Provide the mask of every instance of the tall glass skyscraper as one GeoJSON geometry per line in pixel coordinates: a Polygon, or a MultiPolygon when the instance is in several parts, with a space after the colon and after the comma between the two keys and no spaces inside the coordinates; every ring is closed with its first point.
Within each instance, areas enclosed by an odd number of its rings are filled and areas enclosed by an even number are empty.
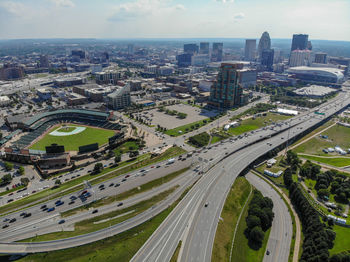
{"type": "Polygon", "coordinates": [[[235,63],[237,64],[227,63],[222,63],[217,78],[214,82],[210,90],[210,104],[216,107],[221,108],[230,108],[237,105],[241,105],[242,91],[242,87],[239,83],[240,74],[239,70],[243,68],[243,64],[235,63]]]}
{"type": "Polygon", "coordinates": [[[262,51],[267,49],[271,49],[271,40],[268,32],[264,32],[261,37],[259,41],[258,48],[258,57],[259,61],[261,61],[262,53],[262,51]]]}
{"type": "Polygon", "coordinates": [[[292,41],[291,50],[292,51],[299,49],[299,50],[303,50],[307,49],[308,43],[308,35],[304,34],[294,34],[293,37],[292,41]]]}

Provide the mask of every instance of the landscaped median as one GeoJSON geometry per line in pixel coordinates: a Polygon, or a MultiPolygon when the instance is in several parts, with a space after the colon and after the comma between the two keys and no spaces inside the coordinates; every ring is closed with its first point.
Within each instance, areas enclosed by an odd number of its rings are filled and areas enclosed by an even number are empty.
{"type": "Polygon", "coordinates": [[[160,162],[172,157],[182,154],[186,152],[184,149],[177,147],[172,147],[167,150],[163,153],[153,158],[152,158],[147,153],[147,158],[144,158],[144,155],[140,156],[138,159],[131,162],[126,162],[120,163],[119,167],[111,168],[106,168],[100,173],[96,175],[86,175],[62,184],[58,188],[52,189],[53,188],[44,190],[25,198],[16,201],[1,207],[0,208],[0,213],[4,215],[16,209],[16,210],[30,206],[32,202],[37,201],[34,205],[47,201],[49,196],[51,198],[61,197],[76,191],[83,189],[82,181],[87,180],[92,184],[96,184],[108,180],[112,178],[155,163],[160,162]],[[121,169],[120,166],[124,166],[121,169]],[[66,190],[63,192],[61,191],[66,190]]]}
{"type": "Polygon", "coordinates": [[[247,180],[242,177],[238,177],[235,181],[227,197],[221,214],[216,233],[213,248],[212,257],[212,261],[229,261],[231,251],[232,241],[235,229],[235,226],[238,222],[239,216],[241,212],[243,207],[246,202],[251,191],[251,186],[247,180]]]}
{"type": "Polygon", "coordinates": [[[349,166],[350,164],[350,157],[327,157],[308,155],[302,154],[298,154],[299,157],[309,160],[325,164],[330,166],[339,167],[349,166]]]}

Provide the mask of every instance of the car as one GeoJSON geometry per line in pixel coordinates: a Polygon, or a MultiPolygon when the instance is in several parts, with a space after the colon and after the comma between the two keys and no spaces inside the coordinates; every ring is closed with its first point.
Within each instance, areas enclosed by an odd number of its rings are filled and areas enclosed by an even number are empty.
{"type": "Polygon", "coordinates": [[[25,216],[26,214],[26,212],[23,212],[19,215],[21,216],[25,216]]]}
{"type": "Polygon", "coordinates": [[[11,220],[7,218],[6,218],[1,222],[6,222],[11,220]]]}
{"type": "Polygon", "coordinates": [[[117,185],[116,183],[114,187],[119,187],[120,185],[118,182],[117,185]]]}
{"type": "Polygon", "coordinates": [[[267,249],[266,255],[269,255],[270,253],[269,249],[268,251],[267,249]]]}
{"type": "Polygon", "coordinates": [[[160,168],[162,166],[158,165],[157,164],[156,168],[160,168]]]}
{"type": "Polygon", "coordinates": [[[30,213],[27,213],[22,217],[25,218],[29,217],[33,214],[30,213]]]}
{"type": "Polygon", "coordinates": [[[9,222],[10,223],[12,223],[16,221],[16,218],[12,218],[9,222]]]}
{"type": "Polygon", "coordinates": [[[75,201],[71,201],[67,204],[70,205],[71,205],[75,203],[75,201]]]}
{"type": "Polygon", "coordinates": [[[50,207],[52,208],[48,208],[47,211],[47,212],[51,212],[55,210],[55,207],[50,207]]]}
{"type": "Polygon", "coordinates": [[[123,202],[119,202],[121,203],[118,203],[117,207],[118,205],[118,207],[123,205],[123,202]]]}
{"type": "Polygon", "coordinates": [[[85,190],[80,194],[82,195],[88,192],[89,191],[85,190]]]}
{"type": "Polygon", "coordinates": [[[64,201],[62,201],[58,203],[57,202],[56,207],[61,206],[64,204],[64,201]]]}
{"type": "Polygon", "coordinates": [[[88,193],[84,194],[84,197],[88,198],[89,196],[90,198],[91,194],[90,192],[86,192],[88,193]]]}
{"type": "Polygon", "coordinates": [[[46,207],[41,210],[43,211],[47,211],[49,209],[46,207]]]}
{"type": "Polygon", "coordinates": [[[109,187],[115,186],[114,185],[114,183],[110,183],[109,187]]]}
{"type": "Polygon", "coordinates": [[[124,177],[127,178],[131,176],[129,174],[124,177]]]}
{"type": "Polygon", "coordinates": [[[125,178],[124,179],[123,178],[121,182],[124,182],[128,180],[125,178]]]}
{"type": "Polygon", "coordinates": [[[98,213],[98,209],[96,209],[92,211],[92,214],[98,213]]]}
{"type": "Polygon", "coordinates": [[[61,202],[61,200],[58,200],[54,203],[57,204],[61,202]]]}
{"type": "Polygon", "coordinates": [[[154,168],[156,166],[151,166],[151,168],[154,168]]]}
{"type": "Polygon", "coordinates": [[[105,190],[105,187],[100,187],[99,189],[102,191],[103,190],[105,190]]]}
{"type": "Polygon", "coordinates": [[[65,223],[65,220],[63,219],[59,221],[58,224],[62,224],[65,223]]]}
{"type": "Polygon", "coordinates": [[[102,184],[97,188],[103,188],[104,186],[104,184],[102,184]]]}
{"type": "Polygon", "coordinates": [[[10,225],[6,224],[2,226],[3,229],[9,227],[9,226],[10,225]]]}
{"type": "Polygon", "coordinates": [[[7,203],[8,201],[8,203],[14,201],[14,199],[8,199],[7,203]]]}
{"type": "Polygon", "coordinates": [[[33,189],[32,194],[36,193],[36,190],[34,190],[33,189]]]}
{"type": "Polygon", "coordinates": [[[46,203],[45,205],[43,205],[42,204],[41,209],[43,209],[47,207],[46,203]]]}
{"type": "Polygon", "coordinates": [[[209,203],[207,201],[204,206],[207,207],[208,207],[209,203]]]}
{"type": "Polygon", "coordinates": [[[75,196],[71,196],[70,199],[72,200],[76,200],[78,198],[75,196]]]}
{"type": "Polygon", "coordinates": [[[8,195],[11,196],[15,193],[12,192],[8,195]]]}

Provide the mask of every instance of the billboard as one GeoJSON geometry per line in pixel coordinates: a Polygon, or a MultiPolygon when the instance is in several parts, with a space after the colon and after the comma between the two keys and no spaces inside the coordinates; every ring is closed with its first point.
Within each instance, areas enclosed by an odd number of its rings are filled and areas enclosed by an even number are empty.
{"type": "Polygon", "coordinates": [[[63,145],[51,144],[51,146],[46,146],[45,149],[47,154],[51,154],[64,153],[65,151],[65,149],[63,145]]]}
{"type": "Polygon", "coordinates": [[[84,145],[79,147],[79,153],[84,153],[93,151],[98,150],[98,143],[94,143],[92,144],[84,145]]]}

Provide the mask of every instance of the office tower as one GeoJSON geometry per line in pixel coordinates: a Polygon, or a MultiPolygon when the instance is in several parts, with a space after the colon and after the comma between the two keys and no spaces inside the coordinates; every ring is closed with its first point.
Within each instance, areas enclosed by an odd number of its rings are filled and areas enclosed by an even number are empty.
{"type": "Polygon", "coordinates": [[[310,65],[311,53],[311,51],[306,49],[305,50],[301,50],[297,49],[297,50],[292,51],[290,56],[289,65],[291,67],[303,66],[307,66],[310,65]]]}
{"type": "Polygon", "coordinates": [[[40,58],[40,67],[43,68],[48,68],[49,66],[49,64],[48,55],[41,55],[40,58]]]}
{"type": "Polygon", "coordinates": [[[218,74],[216,79],[213,84],[210,90],[210,99],[209,103],[214,106],[220,108],[229,108],[241,104],[242,91],[242,87],[239,82],[240,77],[239,70],[243,68],[243,64],[235,63],[237,64],[229,63],[222,63],[218,74]]]}
{"type": "Polygon", "coordinates": [[[261,63],[264,67],[265,65],[266,70],[271,71],[273,70],[274,52],[274,50],[272,49],[264,49],[262,52],[261,61],[261,63]]]}
{"type": "Polygon", "coordinates": [[[325,64],[327,63],[327,55],[326,53],[322,53],[320,52],[315,54],[315,58],[314,62],[316,63],[320,63],[325,64]]]}
{"type": "Polygon", "coordinates": [[[130,93],[130,83],[129,83],[122,87],[118,87],[118,89],[114,92],[110,94],[107,95],[107,105],[112,108],[115,109],[122,109],[129,106],[131,102],[130,93]]]}
{"type": "Polygon", "coordinates": [[[178,67],[186,67],[190,66],[192,61],[192,57],[193,55],[189,53],[185,53],[183,54],[177,55],[178,67]]]}
{"type": "Polygon", "coordinates": [[[184,53],[189,54],[194,54],[199,52],[199,48],[197,44],[184,44],[184,53]]]}
{"type": "Polygon", "coordinates": [[[71,53],[72,56],[76,56],[80,58],[81,59],[85,59],[86,56],[85,51],[81,50],[72,50],[71,53]]]}
{"type": "Polygon", "coordinates": [[[223,43],[213,43],[213,47],[212,52],[211,61],[215,62],[219,62],[222,61],[223,53],[223,43]]]}
{"type": "Polygon", "coordinates": [[[200,45],[200,54],[209,54],[209,42],[201,42],[200,45]]]}
{"type": "Polygon", "coordinates": [[[294,34],[293,37],[292,41],[291,50],[292,51],[299,49],[299,50],[303,50],[307,49],[308,41],[308,35],[304,34],[294,34]]]}
{"type": "Polygon", "coordinates": [[[245,46],[245,54],[244,59],[247,61],[253,61],[255,59],[256,47],[256,39],[246,39],[245,46]]]}
{"type": "Polygon", "coordinates": [[[127,47],[128,53],[127,51],[128,55],[133,55],[134,53],[134,45],[132,44],[128,44],[127,47]]]}
{"type": "Polygon", "coordinates": [[[271,42],[270,37],[268,32],[264,32],[261,37],[259,41],[258,48],[258,56],[259,62],[261,59],[262,51],[266,49],[271,49],[271,42]]]}

